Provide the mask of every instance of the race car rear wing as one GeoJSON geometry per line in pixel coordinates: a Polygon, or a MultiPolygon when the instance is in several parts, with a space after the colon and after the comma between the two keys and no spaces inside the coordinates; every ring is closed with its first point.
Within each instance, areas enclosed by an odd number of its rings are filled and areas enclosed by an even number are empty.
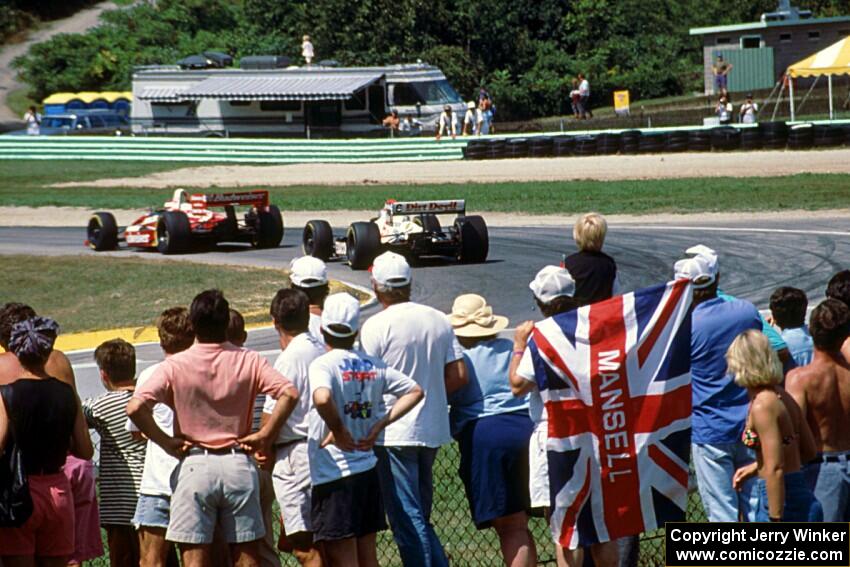
{"type": "Polygon", "coordinates": [[[422,214],[426,213],[437,214],[452,213],[465,214],[465,200],[446,200],[424,201],[400,202],[394,202],[388,201],[387,204],[393,214],[422,214]]]}
{"type": "Polygon", "coordinates": [[[256,191],[216,194],[192,194],[189,199],[193,206],[201,208],[206,207],[247,206],[253,206],[263,210],[269,206],[269,191],[258,190],[256,191]]]}

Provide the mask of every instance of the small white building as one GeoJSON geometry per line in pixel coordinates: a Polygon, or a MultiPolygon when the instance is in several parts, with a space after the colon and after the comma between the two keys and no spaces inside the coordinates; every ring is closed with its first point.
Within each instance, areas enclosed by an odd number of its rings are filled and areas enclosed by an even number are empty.
{"type": "Polygon", "coordinates": [[[177,66],[161,66],[138,68],[133,75],[133,100],[131,116],[134,134],[140,135],[281,136],[361,135],[382,129],[381,122],[391,110],[397,110],[402,118],[409,114],[421,122],[424,130],[433,130],[444,105],[451,105],[456,115],[461,116],[465,108],[462,100],[439,68],[421,63],[380,67],[358,67],[348,68],[319,66],[260,69],[183,69],[177,66]]]}

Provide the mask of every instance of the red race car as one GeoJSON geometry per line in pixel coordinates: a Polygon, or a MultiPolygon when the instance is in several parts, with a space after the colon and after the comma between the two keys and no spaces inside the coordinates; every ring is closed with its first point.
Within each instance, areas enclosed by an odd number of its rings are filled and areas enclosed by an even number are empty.
{"type": "Polygon", "coordinates": [[[182,189],[176,189],[171,200],[165,203],[163,209],[153,210],[136,220],[123,230],[119,230],[114,215],[108,212],[95,212],[88,222],[86,244],[95,251],[115,250],[123,240],[131,248],[155,249],[164,254],[184,253],[203,246],[214,245],[221,242],[247,242],[258,248],[271,248],[279,246],[284,234],[283,218],[278,207],[270,204],[268,191],[256,191],[220,194],[188,194],[182,189]],[[240,220],[235,211],[236,206],[250,206],[240,220]],[[222,207],[224,212],[212,211],[211,207],[222,207]]]}

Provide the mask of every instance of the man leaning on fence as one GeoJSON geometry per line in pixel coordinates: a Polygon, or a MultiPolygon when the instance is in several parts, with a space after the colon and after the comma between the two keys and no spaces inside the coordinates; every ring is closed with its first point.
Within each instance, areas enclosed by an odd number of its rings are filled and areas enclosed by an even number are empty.
{"type": "Polygon", "coordinates": [[[230,315],[228,302],[219,290],[207,290],[195,297],[190,308],[190,319],[198,341],[185,351],[174,355],[162,362],[146,384],[137,389],[127,408],[128,415],[145,435],[174,456],[182,459],[175,473],[176,485],[171,501],[171,515],[166,539],[180,544],[184,567],[208,566],[211,561],[211,547],[216,524],[220,524],[236,567],[254,567],[258,565],[258,541],[266,534],[260,505],[258,475],[248,451],[265,450],[297,403],[298,391],[258,353],[229,344],[226,337],[230,315]],[[278,399],[272,418],[257,433],[250,434],[254,401],[259,391],[278,399]],[[157,403],[165,403],[173,409],[177,436],[165,434],[154,421],[151,408],[157,403]]]}

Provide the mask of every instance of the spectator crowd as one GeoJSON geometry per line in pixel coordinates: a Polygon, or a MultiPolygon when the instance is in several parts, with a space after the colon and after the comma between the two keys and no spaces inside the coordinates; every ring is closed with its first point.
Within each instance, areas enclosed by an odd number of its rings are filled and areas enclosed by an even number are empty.
{"type": "MultiPolygon", "coordinates": [[[[280,353],[273,364],[243,344],[247,337],[243,320],[219,290],[201,291],[188,306],[170,306],[155,320],[164,360],[137,373],[135,347],[120,339],[105,341],[93,353],[106,393],[80,402],[68,357],[54,348],[60,325],[19,302],[0,308],[0,448],[21,456],[20,467],[27,476],[31,513],[11,519],[0,515],[0,562],[5,567],[78,564],[103,554],[100,527],[105,530],[111,565],[176,566],[178,551],[185,566],[280,566],[279,550],[291,554],[304,566],[377,566],[376,534],[390,528],[403,565],[429,567],[464,563],[446,553],[431,520],[434,492],[433,465],[440,447],[455,439],[460,451],[459,471],[475,527],[496,531],[505,566],[522,567],[537,564],[537,548],[528,526],[533,510],[548,514],[550,496],[546,449],[549,427],[538,384],[542,383],[528,344],[535,322],[517,322],[512,341],[501,336],[510,323],[486,298],[471,292],[457,296],[448,315],[413,300],[413,272],[404,257],[387,251],[374,259],[370,280],[381,311],[361,323],[360,302],[348,293],[330,294],[325,263],[309,256],[292,262],[290,284],[270,299],[269,315],[279,338],[280,353]],[[90,428],[101,436],[99,474],[96,480],[90,428]],[[272,537],[275,522],[282,524],[278,541],[272,537]],[[271,517],[275,500],[281,517],[271,517]]],[[[686,249],[670,274],[691,281],[692,463],[700,498],[710,521],[850,521],[850,480],[846,472],[850,451],[850,270],[835,273],[809,318],[806,293],[793,287],[779,287],[770,297],[770,317],[763,317],[752,303],[721,291],[720,254],[702,244],[686,249]]],[[[602,250],[608,227],[603,217],[592,212],[579,218],[572,231],[578,251],[540,270],[528,285],[542,320],[622,293],[617,262],[602,250]]],[[[637,565],[637,536],[572,550],[554,547],[558,565],[637,565]]],[[[19,490],[2,498],[24,498],[19,490]]]]}

